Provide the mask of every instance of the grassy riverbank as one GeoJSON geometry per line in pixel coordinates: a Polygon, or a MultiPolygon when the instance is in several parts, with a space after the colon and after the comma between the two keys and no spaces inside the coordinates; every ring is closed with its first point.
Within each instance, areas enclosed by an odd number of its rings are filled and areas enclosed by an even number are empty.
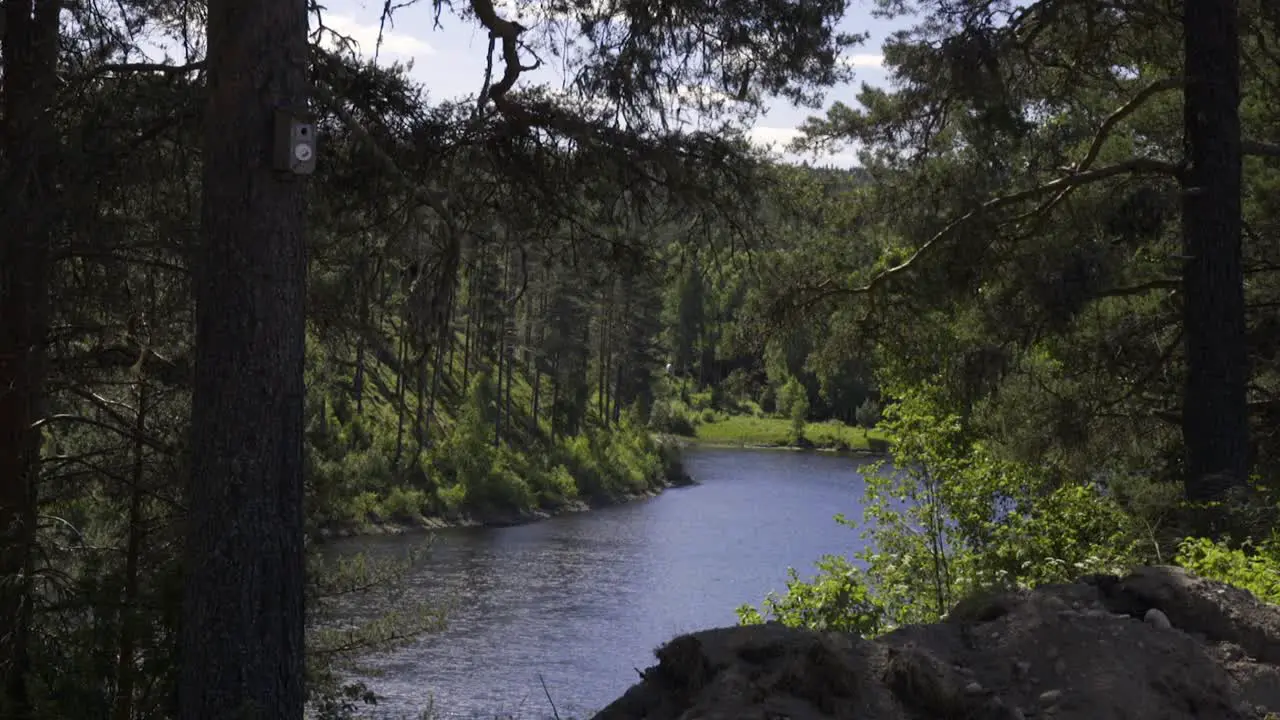
{"type": "Polygon", "coordinates": [[[548,506],[508,509],[479,510],[448,516],[439,515],[393,516],[384,515],[375,510],[368,513],[363,520],[349,520],[329,523],[316,529],[315,535],[321,539],[382,535],[395,535],[414,532],[464,527],[508,527],[536,522],[557,516],[617,505],[655,497],[669,488],[693,485],[693,479],[682,472],[648,489],[572,500],[548,506]]]}
{"type": "Polygon", "coordinates": [[[725,446],[750,447],[800,447],[829,450],[879,452],[887,452],[887,445],[883,434],[873,429],[869,431],[834,421],[806,424],[803,435],[808,444],[800,445],[795,442],[791,431],[791,421],[783,418],[748,415],[734,415],[712,422],[702,422],[697,425],[694,439],[698,444],[725,446]]]}

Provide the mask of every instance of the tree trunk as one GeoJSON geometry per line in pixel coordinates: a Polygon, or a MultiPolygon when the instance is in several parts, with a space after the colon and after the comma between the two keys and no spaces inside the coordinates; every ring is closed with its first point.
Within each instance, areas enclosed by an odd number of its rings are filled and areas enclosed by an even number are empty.
{"type": "Polygon", "coordinates": [[[550,425],[550,437],[553,441],[558,437],[559,421],[561,413],[560,400],[561,396],[560,365],[559,357],[557,356],[553,359],[549,381],[552,383],[552,390],[551,405],[549,417],[550,425]]]}
{"type": "Polygon", "coordinates": [[[517,339],[515,335],[515,330],[513,326],[511,329],[512,341],[508,347],[506,359],[507,373],[506,389],[503,404],[505,407],[505,430],[510,436],[513,414],[512,416],[513,405],[512,394],[515,366],[517,359],[517,352],[514,346],[517,339]]]}
{"type": "Polygon", "coordinates": [[[465,305],[466,321],[464,333],[463,366],[462,386],[461,391],[464,397],[470,386],[471,363],[474,331],[473,316],[474,301],[473,294],[469,288],[467,301],[465,305]]]}
{"type": "Polygon", "coordinates": [[[536,434],[539,429],[540,405],[542,373],[538,356],[535,352],[532,363],[533,369],[533,377],[531,391],[531,431],[536,434]]]}
{"type": "Polygon", "coordinates": [[[353,381],[353,392],[355,397],[357,414],[362,415],[364,410],[363,404],[366,367],[366,343],[365,334],[369,328],[369,307],[371,300],[370,287],[370,279],[367,267],[367,256],[362,255],[358,267],[360,291],[358,318],[358,329],[356,337],[356,366],[353,381]]]}
{"type": "Polygon", "coordinates": [[[1184,312],[1187,372],[1182,424],[1187,463],[1185,481],[1189,501],[1222,500],[1229,489],[1246,484],[1251,462],[1246,396],[1248,375],[1242,263],[1241,171],[1238,0],[1184,0],[1184,21],[1186,78],[1184,114],[1186,151],[1189,165],[1184,182],[1183,226],[1186,261],[1184,272],[1184,312]]]}
{"type": "Polygon", "coordinates": [[[0,261],[0,578],[0,653],[0,717],[22,720],[32,714],[25,680],[29,670],[28,640],[32,617],[31,596],[37,509],[37,485],[41,439],[49,307],[50,242],[55,196],[52,173],[57,142],[49,112],[55,96],[61,3],[56,0],[11,0],[1,5],[0,61],[3,65],[3,114],[0,118],[0,261]]]}
{"type": "Polygon", "coordinates": [[[433,350],[429,347],[422,351],[416,362],[415,399],[416,397],[414,431],[417,451],[420,455],[426,446],[426,397],[428,393],[427,382],[427,357],[433,350]]]}
{"type": "Polygon", "coordinates": [[[307,103],[307,4],[230,0],[209,0],[207,27],[207,92],[202,209],[203,246],[192,266],[196,300],[196,363],[192,407],[192,464],[180,653],[179,716],[183,720],[302,720],[304,707],[303,382],[305,325],[305,213],[303,179],[272,170],[273,115],[277,107],[301,107],[307,103]]]}
{"type": "Polygon", "coordinates": [[[615,381],[614,386],[612,412],[612,420],[615,426],[619,424],[623,402],[623,389],[625,363],[620,358],[616,364],[615,381]]]}
{"type": "Polygon", "coordinates": [[[143,537],[143,485],[145,478],[147,409],[150,401],[146,380],[142,373],[143,364],[139,363],[136,385],[137,412],[135,417],[133,445],[134,462],[131,479],[122,610],[117,656],[116,688],[112,716],[113,720],[132,720],[135,679],[135,653],[138,625],[139,566],[143,537]]]}
{"type": "Polygon", "coordinates": [[[441,333],[440,339],[436,346],[432,368],[432,377],[427,406],[424,433],[427,443],[431,443],[431,431],[435,416],[435,408],[439,392],[442,370],[442,364],[446,356],[445,345],[450,342],[450,338],[445,333],[441,333]]]}
{"type": "Polygon", "coordinates": [[[407,322],[402,317],[396,334],[398,338],[397,353],[398,368],[396,387],[397,423],[396,445],[392,463],[392,468],[399,469],[403,458],[405,427],[407,410],[406,395],[409,367],[407,335],[407,322]]]}

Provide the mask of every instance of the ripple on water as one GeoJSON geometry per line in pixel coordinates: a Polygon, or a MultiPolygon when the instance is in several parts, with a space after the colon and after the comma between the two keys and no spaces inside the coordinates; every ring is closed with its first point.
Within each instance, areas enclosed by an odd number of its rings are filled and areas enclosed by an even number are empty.
{"type": "MultiPolygon", "coordinates": [[[[447,629],[398,651],[366,659],[376,676],[364,679],[383,699],[373,717],[384,718],[414,717],[430,704],[441,718],[552,717],[542,681],[563,718],[586,716],[606,705],[637,680],[635,669],[652,665],[652,649],[679,633],[735,623],[734,607],[785,587],[787,566],[805,570],[822,554],[855,552],[858,534],[833,522],[836,512],[857,518],[862,488],[859,460],[827,454],[693,448],[686,453],[686,467],[700,484],[625,505],[566,515],[530,525],[497,529],[471,528],[439,532],[430,553],[407,579],[406,594],[391,604],[396,607],[423,600],[443,601],[452,608],[447,629]]],[[[348,540],[334,546],[341,552],[365,549],[373,556],[403,555],[412,540],[393,536],[348,540]]],[[[387,605],[365,602],[349,612],[365,618],[387,605]]]]}

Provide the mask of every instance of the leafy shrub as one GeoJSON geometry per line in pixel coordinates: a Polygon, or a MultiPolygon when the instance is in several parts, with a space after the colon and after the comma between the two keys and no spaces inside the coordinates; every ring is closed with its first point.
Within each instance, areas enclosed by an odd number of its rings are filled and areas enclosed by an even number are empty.
{"type": "Polygon", "coordinates": [[[513,509],[523,509],[533,506],[535,502],[535,495],[517,466],[518,461],[512,452],[505,449],[498,453],[484,487],[484,498],[490,504],[497,507],[513,509]]]}
{"type": "Polygon", "coordinates": [[[777,393],[773,387],[767,385],[761,389],[757,402],[763,413],[767,415],[771,415],[779,412],[779,405],[777,393]]]}
{"type": "Polygon", "coordinates": [[[855,411],[855,417],[859,426],[868,429],[874,428],[881,421],[881,408],[880,404],[871,398],[867,398],[855,411]]]}
{"type": "Polygon", "coordinates": [[[707,389],[696,392],[690,393],[688,397],[688,402],[690,407],[695,410],[700,411],[707,409],[715,409],[717,406],[715,402],[716,396],[713,389],[707,389]]]}
{"type": "Polygon", "coordinates": [[[364,523],[377,517],[381,511],[381,506],[377,493],[370,491],[359,493],[350,503],[351,511],[345,519],[358,523],[364,523]]]}
{"type": "Polygon", "coordinates": [[[788,412],[791,422],[791,440],[798,444],[803,443],[805,439],[805,432],[810,405],[806,391],[794,377],[789,383],[794,383],[796,387],[792,392],[790,407],[788,412]]]}
{"type": "Polygon", "coordinates": [[[649,425],[654,431],[690,437],[696,435],[696,423],[687,409],[681,402],[669,400],[658,400],[653,405],[650,412],[649,425]]]}
{"type": "Polygon", "coordinates": [[[791,417],[793,407],[803,395],[807,402],[807,393],[801,383],[793,376],[788,375],[786,379],[776,392],[776,412],[787,417],[791,417]]]}
{"type": "MultiPolygon", "coordinates": [[[[960,597],[991,587],[1018,587],[1069,580],[1089,572],[1122,572],[1137,560],[1140,534],[1115,498],[1089,483],[1064,483],[1041,468],[1006,461],[972,438],[960,418],[946,411],[928,386],[906,394],[885,413],[884,428],[893,440],[892,459],[897,471],[866,473],[862,525],[867,547],[855,556],[866,565],[858,571],[848,559],[829,557],[820,562],[818,576],[806,583],[793,573],[785,596],[766,598],[763,609],[739,608],[739,617],[745,622],[770,617],[786,623],[816,627],[848,627],[864,633],[883,631],[904,623],[937,621],[960,597]]],[[[854,528],[859,524],[837,515],[837,521],[854,528]]]]}
{"type": "Polygon", "coordinates": [[[662,478],[671,483],[678,483],[683,481],[687,478],[682,459],[680,449],[675,443],[658,441],[656,447],[661,468],[662,478]]]}
{"type": "Polygon", "coordinates": [[[578,487],[576,482],[565,465],[559,463],[540,476],[543,481],[541,488],[544,498],[554,504],[562,504],[577,499],[578,495],[578,487]]]}
{"type": "Polygon", "coordinates": [[[1248,590],[1261,600],[1280,605],[1280,538],[1274,536],[1260,543],[1246,542],[1241,548],[1231,548],[1224,542],[1217,542],[1204,538],[1186,538],[1182,542],[1174,562],[1202,577],[1223,582],[1248,590]]]}
{"type": "Polygon", "coordinates": [[[865,637],[877,635],[882,631],[886,611],[874,598],[862,573],[845,557],[829,555],[818,561],[819,576],[811,582],[803,581],[794,568],[788,568],[787,592],[781,596],[771,592],[763,602],[764,613],[748,605],[740,606],[737,612],[741,625],[762,624],[766,618],[779,621],[787,625],[827,631],[853,632],[865,637]]]}
{"type": "Polygon", "coordinates": [[[427,496],[425,492],[417,489],[398,487],[393,487],[381,504],[382,510],[388,518],[401,522],[413,522],[420,519],[427,502],[427,496]]]}
{"type": "Polygon", "coordinates": [[[467,502],[467,491],[465,486],[459,482],[454,484],[437,488],[436,494],[439,501],[448,515],[457,515],[467,502]]]}
{"type": "Polygon", "coordinates": [[[751,375],[743,369],[739,368],[732,371],[717,387],[723,388],[724,393],[729,397],[741,402],[741,399],[750,397],[759,387],[759,383],[753,379],[751,375]]]}

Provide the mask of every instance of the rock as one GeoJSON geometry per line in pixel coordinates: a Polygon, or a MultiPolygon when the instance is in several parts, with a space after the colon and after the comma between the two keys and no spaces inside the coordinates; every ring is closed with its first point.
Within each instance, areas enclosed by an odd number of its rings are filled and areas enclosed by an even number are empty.
{"type": "Polygon", "coordinates": [[[1202,633],[1208,640],[1231,642],[1241,647],[1251,656],[1269,664],[1280,664],[1280,611],[1274,606],[1259,601],[1248,591],[1197,577],[1180,568],[1165,566],[1153,566],[1139,569],[1121,581],[1112,592],[1112,602],[1121,601],[1135,602],[1162,611],[1173,626],[1189,633],[1202,633]]]}
{"type": "Polygon", "coordinates": [[[907,720],[929,718],[979,718],[989,720],[1104,720],[1130,718],[1253,720],[1280,709],[1280,608],[1261,603],[1248,594],[1170,568],[1142,568],[1126,578],[1094,576],[1077,583],[1047,586],[1028,592],[990,594],[960,602],[943,623],[905,627],[871,641],[847,634],[789,628],[779,624],[715,629],[678,637],[657,650],[658,663],[642,674],[642,680],[596,716],[599,720],[793,719],[907,720]],[[1161,616],[1177,630],[1162,632],[1161,616]]]}
{"type": "Polygon", "coordinates": [[[1168,629],[1172,627],[1171,623],[1166,614],[1156,608],[1150,608],[1144,616],[1144,622],[1158,629],[1168,629]]]}

